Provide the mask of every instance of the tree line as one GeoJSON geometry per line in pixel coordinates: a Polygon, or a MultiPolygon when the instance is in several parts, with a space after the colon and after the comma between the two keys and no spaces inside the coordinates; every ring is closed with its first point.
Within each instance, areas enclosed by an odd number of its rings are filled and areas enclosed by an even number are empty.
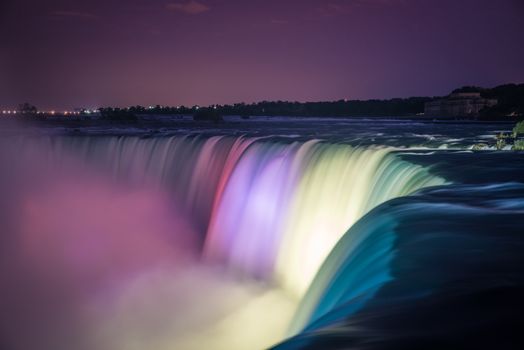
{"type": "MultiPolygon", "coordinates": [[[[224,115],[237,115],[247,118],[251,116],[292,116],[315,117],[329,117],[372,116],[380,117],[391,116],[414,116],[423,114],[425,103],[442,98],[440,97],[412,97],[408,98],[396,98],[385,100],[374,99],[370,100],[345,100],[317,102],[264,101],[250,104],[242,103],[219,105],[214,105],[206,107],[192,106],[163,106],[159,105],[146,107],[137,105],[126,108],[104,107],[98,109],[101,118],[111,120],[136,120],[142,115],[193,115],[195,120],[207,120],[220,121],[224,115]]],[[[498,105],[483,109],[480,114],[483,119],[494,119],[511,117],[521,120],[524,116],[524,84],[507,84],[491,88],[484,88],[472,86],[467,86],[454,90],[453,93],[466,92],[479,92],[483,98],[498,99],[498,105]]],[[[29,103],[21,104],[18,110],[24,115],[33,115],[37,113],[37,108],[29,103]]],[[[86,113],[79,112],[84,116],[86,113]]]]}

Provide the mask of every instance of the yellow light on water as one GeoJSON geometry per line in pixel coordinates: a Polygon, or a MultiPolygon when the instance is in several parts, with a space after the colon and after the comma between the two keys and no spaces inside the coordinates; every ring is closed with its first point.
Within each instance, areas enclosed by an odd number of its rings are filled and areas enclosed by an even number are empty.
{"type": "Polygon", "coordinates": [[[388,152],[387,150],[369,150],[355,149],[346,146],[324,145],[317,145],[307,162],[307,166],[294,196],[277,263],[277,275],[280,282],[284,285],[286,290],[292,291],[295,295],[302,296],[305,292],[319,268],[335,244],[354,222],[363,215],[364,207],[370,192],[370,184],[381,161],[388,152]]]}

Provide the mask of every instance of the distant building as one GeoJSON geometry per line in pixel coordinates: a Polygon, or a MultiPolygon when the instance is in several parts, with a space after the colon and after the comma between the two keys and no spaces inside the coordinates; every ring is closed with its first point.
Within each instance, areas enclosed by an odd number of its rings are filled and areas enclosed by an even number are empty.
{"type": "Polygon", "coordinates": [[[473,117],[478,116],[480,111],[484,108],[494,106],[499,102],[495,99],[488,99],[481,97],[480,92],[467,92],[463,93],[454,93],[445,99],[428,102],[425,105],[425,116],[441,116],[464,117],[473,117]]]}

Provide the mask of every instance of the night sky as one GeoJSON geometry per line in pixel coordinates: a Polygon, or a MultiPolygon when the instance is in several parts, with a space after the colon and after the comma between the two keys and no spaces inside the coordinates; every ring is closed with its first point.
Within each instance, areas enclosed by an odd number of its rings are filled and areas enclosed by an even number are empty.
{"type": "Polygon", "coordinates": [[[494,86],[503,83],[524,81],[524,0],[194,0],[189,2],[180,0],[0,0],[0,107],[12,107],[27,100],[42,109],[51,108],[95,107],[109,105],[200,105],[269,100],[291,100],[306,101],[403,97],[418,95],[444,95],[454,88],[464,85],[494,86]]]}

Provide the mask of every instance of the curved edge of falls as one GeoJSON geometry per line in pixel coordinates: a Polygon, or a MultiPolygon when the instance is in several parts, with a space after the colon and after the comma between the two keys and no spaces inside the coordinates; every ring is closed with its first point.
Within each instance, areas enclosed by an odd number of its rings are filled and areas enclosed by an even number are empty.
{"type": "Polygon", "coordinates": [[[423,190],[412,196],[394,199],[377,207],[355,224],[338,243],[324,263],[301,303],[295,319],[293,331],[298,334],[274,349],[316,349],[363,348],[367,349],[446,348],[512,348],[523,343],[519,330],[515,328],[515,320],[521,318],[524,307],[521,297],[524,287],[524,241],[521,230],[524,213],[524,183],[505,183],[492,185],[452,185],[423,190]]]}

